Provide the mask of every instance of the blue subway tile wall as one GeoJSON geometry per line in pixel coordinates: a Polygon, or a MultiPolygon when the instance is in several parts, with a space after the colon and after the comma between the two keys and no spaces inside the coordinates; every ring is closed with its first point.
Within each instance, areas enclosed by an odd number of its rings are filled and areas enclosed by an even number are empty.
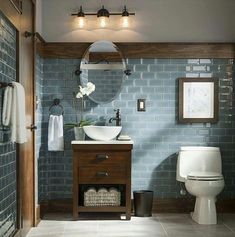
{"type": "MultiPolygon", "coordinates": [[[[125,79],[123,85],[121,93],[110,103],[99,105],[87,100],[85,116],[97,123],[108,123],[109,118],[114,117],[114,108],[120,108],[121,112],[123,130],[122,134],[129,134],[135,142],[132,159],[132,190],[149,189],[154,190],[155,197],[166,198],[175,198],[180,197],[179,190],[179,184],[176,180],[176,161],[179,148],[186,145],[195,145],[218,146],[222,149],[223,169],[226,185],[220,197],[235,198],[235,129],[233,80],[234,68],[233,59],[127,59],[128,68],[132,69],[132,75],[125,79]],[[219,116],[219,122],[215,124],[181,124],[177,123],[178,105],[178,77],[210,77],[219,77],[219,101],[220,105],[219,116]],[[146,112],[137,112],[137,99],[146,99],[146,112]]],[[[49,108],[54,98],[60,98],[65,111],[64,118],[65,123],[75,121],[77,113],[73,107],[72,94],[78,91],[78,84],[79,78],[74,73],[79,67],[80,60],[62,59],[43,59],[43,90],[42,105],[43,109],[42,122],[42,139],[40,151],[41,168],[39,174],[41,181],[40,200],[71,198],[72,190],[72,153],[70,141],[74,139],[73,131],[65,131],[65,152],[47,152],[47,130],[49,114],[49,108]]]]}
{"type": "MultiPolygon", "coordinates": [[[[2,121],[0,121],[0,237],[5,237],[12,236],[16,229],[17,215],[17,194],[16,165],[16,149],[15,145],[10,142],[10,129],[2,125],[2,121]]],[[[0,11],[0,81],[9,83],[16,80],[16,30],[0,11]]],[[[2,114],[2,109],[3,95],[4,89],[0,89],[0,114],[2,114]]]]}
{"type": "Polygon", "coordinates": [[[36,55],[36,74],[35,72],[36,78],[36,112],[35,121],[37,128],[37,129],[35,133],[35,180],[35,200],[36,206],[38,203],[38,198],[41,193],[42,193],[40,189],[41,185],[40,176],[38,176],[38,171],[41,165],[39,161],[40,161],[39,157],[42,156],[43,152],[41,149],[42,139],[43,138],[42,133],[42,126],[41,128],[42,122],[42,116],[43,112],[42,107],[43,85],[43,60],[40,56],[36,55]]]}

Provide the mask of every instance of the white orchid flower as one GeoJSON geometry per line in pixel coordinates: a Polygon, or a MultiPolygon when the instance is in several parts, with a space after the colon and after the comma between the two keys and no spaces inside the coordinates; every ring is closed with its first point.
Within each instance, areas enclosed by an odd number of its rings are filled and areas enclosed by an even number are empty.
{"type": "Polygon", "coordinates": [[[79,91],[76,96],[76,98],[83,98],[83,96],[87,95],[87,96],[91,94],[95,89],[95,85],[92,83],[90,82],[89,81],[85,87],[79,86],[79,91]]]}
{"type": "Polygon", "coordinates": [[[92,93],[95,89],[95,85],[93,83],[89,82],[87,84],[87,88],[89,88],[92,93]]]}
{"type": "Polygon", "coordinates": [[[83,96],[81,92],[78,92],[76,96],[76,98],[82,98],[83,96]]]}

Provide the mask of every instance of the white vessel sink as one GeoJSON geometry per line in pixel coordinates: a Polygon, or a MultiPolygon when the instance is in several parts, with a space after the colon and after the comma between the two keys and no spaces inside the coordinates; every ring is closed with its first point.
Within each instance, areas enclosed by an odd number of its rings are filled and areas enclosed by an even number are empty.
{"type": "Polygon", "coordinates": [[[89,138],[100,141],[108,141],[116,138],[116,137],[121,131],[122,127],[120,126],[83,126],[84,131],[89,138]]]}

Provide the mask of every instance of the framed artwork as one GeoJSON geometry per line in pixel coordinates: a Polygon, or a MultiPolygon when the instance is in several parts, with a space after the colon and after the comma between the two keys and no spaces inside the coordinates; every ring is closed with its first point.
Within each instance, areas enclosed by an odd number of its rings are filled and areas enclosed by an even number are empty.
{"type": "Polygon", "coordinates": [[[218,120],[218,78],[180,78],[179,81],[179,123],[216,123],[218,120]]]}
{"type": "Polygon", "coordinates": [[[20,14],[22,14],[22,0],[9,0],[13,5],[15,8],[19,13],[20,14]]]}

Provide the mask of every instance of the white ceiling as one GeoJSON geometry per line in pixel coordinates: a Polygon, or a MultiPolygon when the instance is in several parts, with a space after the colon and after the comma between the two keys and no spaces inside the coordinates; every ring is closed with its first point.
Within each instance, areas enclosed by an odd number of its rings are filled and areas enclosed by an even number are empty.
{"type": "Polygon", "coordinates": [[[47,41],[54,42],[92,42],[98,40],[109,40],[115,42],[235,42],[235,0],[117,0],[41,0],[41,9],[38,15],[38,20],[37,29],[47,41]],[[110,27],[107,29],[101,29],[97,27],[97,20],[96,16],[87,17],[87,27],[82,30],[77,28],[75,23],[76,17],[72,17],[70,13],[76,13],[81,4],[86,12],[95,12],[103,5],[111,12],[121,12],[124,5],[126,5],[130,12],[135,12],[136,16],[131,16],[132,24],[126,31],[119,27],[119,16],[110,16],[110,27]]]}

